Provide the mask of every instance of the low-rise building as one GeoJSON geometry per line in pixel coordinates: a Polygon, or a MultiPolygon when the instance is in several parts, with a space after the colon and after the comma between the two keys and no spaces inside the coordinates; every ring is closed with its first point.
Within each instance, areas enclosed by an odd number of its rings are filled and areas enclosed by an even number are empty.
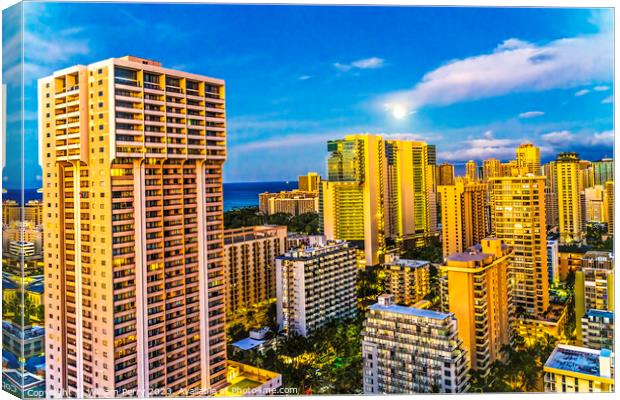
{"type": "Polygon", "coordinates": [[[599,350],[560,344],[554,350],[544,365],[544,386],[545,392],[612,392],[614,388],[613,365],[613,353],[607,349],[599,350]]]}
{"type": "Polygon", "coordinates": [[[457,321],[453,314],[397,305],[393,301],[393,295],[382,295],[376,304],[371,305],[368,310],[362,334],[363,382],[363,394],[374,394],[453,393],[467,392],[469,386],[467,373],[468,369],[467,353],[458,336],[457,321]]]}
{"type": "Polygon", "coordinates": [[[333,320],[353,319],[357,311],[356,284],[357,277],[356,250],[344,241],[325,241],[321,244],[293,248],[283,255],[276,258],[277,310],[277,321],[280,328],[287,334],[309,335],[333,320]]]}
{"type": "Polygon", "coordinates": [[[282,386],[282,378],[281,374],[256,367],[229,360],[227,363],[227,386],[215,394],[216,397],[264,396],[274,394],[276,390],[282,386]]]}
{"type": "Polygon", "coordinates": [[[284,191],[277,193],[271,193],[267,192],[259,194],[259,210],[263,213],[269,215],[279,213],[284,213],[294,215],[299,215],[307,213],[315,213],[319,211],[319,192],[308,192],[296,190],[284,191]]]}

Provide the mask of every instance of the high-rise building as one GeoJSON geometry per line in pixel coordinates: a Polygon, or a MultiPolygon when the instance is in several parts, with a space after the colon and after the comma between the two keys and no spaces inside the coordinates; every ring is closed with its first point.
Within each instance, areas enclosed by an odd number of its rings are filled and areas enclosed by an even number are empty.
{"type": "Polygon", "coordinates": [[[483,160],[482,166],[483,170],[482,179],[486,182],[491,178],[501,176],[501,162],[496,159],[493,158],[489,159],[483,160]]]}
{"type": "Polygon", "coordinates": [[[463,393],[469,389],[467,353],[458,336],[457,321],[453,314],[398,305],[394,304],[392,295],[381,295],[376,304],[371,305],[368,309],[362,334],[363,386],[364,394],[390,394],[439,393],[463,393]]]}
{"type": "Polygon", "coordinates": [[[465,177],[469,180],[474,181],[478,180],[478,167],[476,162],[472,160],[469,160],[466,164],[466,173],[465,177]]]}
{"type": "Polygon", "coordinates": [[[608,234],[614,236],[614,181],[607,181],[605,184],[605,192],[604,194],[605,198],[605,202],[606,214],[608,225],[608,234]]]}
{"type": "Polygon", "coordinates": [[[159,62],[129,56],[66,68],[39,80],[39,117],[43,173],[45,293],[46,315],[46,379],[48,396],[77,397],[140,395],[154,391],[175,395],[197,390],[216,390],[226,385],[225,288],[223,229],[222,166],[226,156],[224,80],[163,68],[159,62]]]}
{"type": "Polygon", "coordinates": [[[483,239],[480,245],[470,248],[468,252],[454,253],[447,257],[445,265],[440,268],[445,277],[442,282],[446,287],[447,299],[446,310],[455,315],[459,325],[459,337],[463,342],[463,347],[470,356],[470,367],[486,374],[494,361],[502,358],[501,347],[510,343],[508,273],[511,250],[498,239],[483,239]]]}
{"type": "Polygon", "coordinates": [[[580,195],[579,172],[579,159],[577,153],[566,152],[558,154],[555,164],[556,168],[558,203],[559,230],[561,243],[570,243],[574,241],[580,241],[582,237],[582,221],[580,195]]]}
{"type": "Polygon", "coordinates": [[[349,319],[355,317],[357,310],[356,285],[357,275],[356,251],[343,241],[328,241],[311,247],[304,246],[292,249],[276,258],[277,316],[278,325],[285,333],[306,336],[311,334],[331,321],[349,319]]]}
{"type": "Polygon", "coordinates": [[[582,342],[583,338],[582,331],[582,327],[580,323],[582,317],[591,309],[609,311],[614,311],[614,261],[613,256],[610,252],[594,251],[589,251],[582,257],[582,261],[581,269],[575,272],[575,284],[574,288],[575,294],[575,315],[577,319],[576,333],[578,342],[582,342]]]}
{"type": "Polygon", "coordinates": [[[231,315],[241,308],[246,308],[252,305],[267,301],[276,297],[275,258],[286,252],[287,226],[254,226],[250,227],[224,230],[225,267],[227,272],[226,279],[226,308],[227,314],[231,315]]]}
{"type": "Polygon", "coordinates": [[[539,176],[541,173],[540,148],[537,147],[530,143],[524,143],[519,146],[516,151],[516,158],[517,166],[520,170],[524,170],[526,174],[527,173],[539,176]]]}
{"type": "Polygon", "coordinates": [[[436,186],[436,178],[435,174],[436,166],[436,161],[435,146],[422,142],[411,142],[412,156],[412,166],[413,190],[414,196],[413,200],[414,216],[414,225],[417,245],[423,245],[427,237],[435,235],[437,231],[436,186]]]}
{"type": "Polygon", "coordinates": [[[585,347],[598,350],[605,349],[613,349],[614,335],[614,312],[603,310],[589,309],[581,319],[582,339],[582,345],[585,347]]]}
{"type": "Polygon", "coordinates": [[[315,172],[310,172],[306,175],[302,175],[298,177],[298,190],[302,191],[311,192],[319,192],[319,186],[321,181],[321,177],[315,172]]]}
{"type": "Polygon", "coordinates": [[[604,158],[601,160],[592,162],[592,165],[594,177],[594,185],[605,185],[606,182],[614,180],[614,164],[613,159],[609,158],[604,158]]]}
{"type": "Polygon", "coordinates": [[[413,151],[412,142],[397,140],[388,140],[384,142],[387,179],[385,195],[385,235],[401,241],[407,238],[411,238],[415,233],[415,205],[414,207],[415,196],[413,158],[413,151]]]}
{"type": "Polygon", "coordinates": [[[516,170],[518,171],[518,167],[517,162],[516,160],[511,160],[500,164],[500,176],[504,177],[508,177],[513,176],[513,171],[516,170]]]}
{"type": "Polygon", "coordinates": [[[322,182],[320,201],[320,225],[328,240],[338,239],[360,244],[365,250],[367,266],[380,264],[380,257],[384,253],[385,241],[385,188],[387,180],[384,144],[380,136],[367,134],[347,135],[344,139],[329,141],[327,145],[329,154],[328,161],[328,178],[322,182]]]}
{"type": "Polygon", "coordinates": [[[487,188],[487,184],[480,181],[472,181],[461,178],[457,178],[454,185],[437,187],[441,205],[442,235],[442,245],[444,257],[454,253],[459,253],[472,246],[479,243],[488,234],[487,229],[485,208],[487,188]]]}
{"type": "Polygon", "coordinates": [[[581,192],[587,188],[594,186],[594,170],[590,161],[584,160],[580,160],[579,163],[578,173],[579,181],[579,186],[581,192]]]}
{"type": "Polygon", "coordinates": [[[492,233],[504,243],[513,248],[513,254],[510,263],[509,275],[511,282],[512,301],[516,310],[520,307],[531,315],[540,316],[546,311],[549,305],[545,215],[544,176],[529,176],[491,178],[490,182],[492,225],[492,233]]]}
{"type": "Polygon", "coordinates": [[[543,368],[544,372],[544,392],[614,392],[613,355],[609,349],[597,350],[581,347],[559,344],[548,358],[543,368]]]}
{"type": "Polygon", "coordinates": [[[450,185],[454,184],[454,165],[447,163],[443,163],[438,166],[438,180],[437,185],[439,186],[446,185],[450,185]]]}
{"type": "Polygon", "coordinates": [[[548,281],[550,286],[554,283],[559,283],[560,279],[559,260],[559,244],[557,240],[547,240],[547,259],[548,277],[548,281]]]}
{"type": "Polygon", "coordinates": [[[604,186],[600,185],[597,185],[593,187],[588,187],[584,189],[585,203],[585,216],[584,220],[586,223],[593,222],[603,223],[607,221],[605,202],[605,193],[604,186]]]}
{"type": "Polygon", "coordinates": [[[426,295],[430,293],[430,261],[425,261],[402,259],[398,257],[394,257],[385,263],[383,267],[385,275],[385,288],[388,293],[393,295],[395,303],[403,305],[413,305],[423,300],[426,295]]]}
{"type": "Polygon", "coordinates": [[[558,200],[556,166],[554,160],[542,166],[542,173],[545,177],[545,197],[546,219],[546,224],[549,226],[556,226],[559,224],[558,207],[558,200]]]}

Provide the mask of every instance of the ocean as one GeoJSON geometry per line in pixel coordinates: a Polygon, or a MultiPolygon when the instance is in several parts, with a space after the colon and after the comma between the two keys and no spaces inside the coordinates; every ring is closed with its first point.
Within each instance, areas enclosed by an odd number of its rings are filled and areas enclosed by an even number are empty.
{"type": "MultiPolygon", "coordinates": [[[[265,192],[275,192],[292,190],[298,188],[297,180],[288,182],[282,181],[276,182],[249,182],[227,183],[223,183],[224,197],[224,210],[228,211],[235,208],[253,206],[258,206],[258,194],[265,192]]],[[[24,198],[25,202],[35,199],[42,199],[42,193],[37,193],[37,189],[29,189],[24,189],[24,198]]],[[[12,199],[20,202],[20,191],[15,189],[7,189],[7,193],[2,193],[2,200],[12,199]]]]}

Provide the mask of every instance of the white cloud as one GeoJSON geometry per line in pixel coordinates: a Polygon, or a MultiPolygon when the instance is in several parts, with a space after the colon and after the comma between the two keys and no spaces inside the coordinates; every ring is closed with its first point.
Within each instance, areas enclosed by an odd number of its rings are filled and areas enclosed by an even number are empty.
{"type": "Polygon", "coordinates": [[[519,114],[519,118],[524,118],[524,119],[537,117],[540,116],[544,115],[545,113],[541,111],[528,111],[519,114]]]}
{"type": "Polygon", "coordinates": [[[611,130],[600,132],[590,133],[592,132],[572,133],[566,129],[561,131],[557,131],[551,132],[541,135],[541,140],[551,145],[565,145],[569,144],[587,146],[613,146],[614,132],[611,130]]]}
{"type": "Polygon", "coordinates": [[[388,102],[404,102],[413,109],[427,105],[447,105],[459,102],[504,95],[517,92],[540,91],[557,88],[569,88],[592,83],[611,80],[613,69],[613,42],[610,33],[555,40],[543,45],[532,44],[518,39],[507,39],[490,53],[451,61],[428,73],[411,89],[393,93],[381,99],[381,104],[388,102]]]}
{"type": "Polygon", "coordinates": [[[613,96],[609,96],[607,97],[600,102],[603,104],[612,104],[613,102],[613,96]]]}
{"type": "Polygon", "coordinates": [[[574,95],[578,97],[583,96],[589,93],[591,91],[587,89],[583,89],[578,91],[574,95]]]}
{"type": "Polygon", "coordinates": [[[303,81],[304,80],[308,80],[312,78],[312,76],[308,75],[303,75],[298,78],[298,79],[303,81]]]}
{"type": "Polygon", "coordinates": [[[573,139],[573,135],[567,130],[563,130],[561,131],[557,131],[551,132],[541,135],[541,140],[547,143],[552,144],[560,144],[565,143],[573,139]]]}
{"type": "Polygon", "coordinates": [[[605,86],[604,85],[600,86],[595,86],[594,89],[596,91],[605,91],[609,90],[609,86],[605,86]]]}
{"type": "Polygon", "coordinates": [[[601,133],[596,133],[588,138],[589,141],[591,145],[606,145],[613,146],[614,136],[614,132],[610,130],[609,131],[599,132],[601,133]]]}
{"type": "Polygon", "coordinates": [[[348,64],[339,63],[339,61],[333,65],[338,69],[343,72],[349,71],[353,69],[375,69],[382,68],[385,64],[385,60],[381,58],[375,57],[369,57],[371,58],[361,59],[348,64]]]}

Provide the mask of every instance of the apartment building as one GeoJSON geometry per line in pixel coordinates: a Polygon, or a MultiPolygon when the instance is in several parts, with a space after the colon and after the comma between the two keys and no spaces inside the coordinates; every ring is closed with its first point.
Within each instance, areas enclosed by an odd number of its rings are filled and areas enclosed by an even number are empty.
{"type": "Polygon", "coordinates": [[[576,330],[578,342],[583,342],[583,327],[581,323],[583,317],[589,310],[610,311],[614,312],[614,259],[612,253],[608,252],[594,251],[589,251],[582,256],[581,263],[581,269],[575,272],[575,314],[577,319],[576,330]]]}
{"type": "Polygon", "coordinates": [[[581,347],[558,344],[544,365],[544,392],[555,392],[559,393],[568,392],[614,392],[614,363],[613,354],[609,349],[597,350],[581,347]]]}
{"type": "Polygon", "coordinates": [[[275,258],[286,252],[287,226],[255,226],[224,230],[224,249],[225,253],[224,262],[227,273],[226,278],[226,310],[228,315],[233,315],[240,309],[272,299],[276,296],[275,258]]]}
{"type": "Polygon", "coordinates": [[[574,241],[580,241],[583,235],[582,228],[582,211],[580,195],[581,190],[581,186],[579,182],[579,159],[577,153],[567,152],[558,154],[555,164],[556,168],[558,211],[560,239],[560,243],[570,243],[574,241]]]}
{"type": "Polygon", "coordinates": [[[425,261],[405,259],[395,256],[387,260],[383,266],[383,270],[385,274],[385,288],[388,293],[394,296],[394,303],[404,305],[413,305],[423,300],[426,295],[430,293],[430,261],[425,261]]]}
{"type": "Polygon", "coordinates": [[[537,147],[530,143],[526,143],[519,145],[516,151],[516,161],[518,169],[524,170],[526,174],[530,174],[538,176],[541,175],[540,148],[537,147]]]}
{"type": "Polygon", "coordinates": [[[262,213],[270,215],[278,213],[283,213],[296,216],[307,213],[316,213],[319,209],[319,197],[317,192],[307,192],[296,190],[284,191],[277,193],[271,193],[267,192],[259,194],[259,209],[262,213]]]}
{"type": "Polygon", "coordinates": [[[441,292],[448,294],[444,311],[452,313],[457,319],[459,326],[459,337],[463,343],[463,347],[469,355],[470,367],[486,375],[490,370],[490,366],[494,361],[503,359],[501,347],[510,343],[509,311],[510,313],[508,274],[511,250],[498,239],[488,238],[482,240],[480,244],[471,248],[466,252],[450,254],[441,268],[442,273],[445,277],[441,283],[447,287],[441,292]]]}
{"type": "Polygon", "coordinates": [[[513,253],[510,260],[509,277],[511,281],[511,296],[515,308],[520,307],[531,315],[542,316],[549,306],[548,275],[546,245],[545,204],[545,177],[528,175],[493,178],[489,181],[491,202],[492,235],[501,240],[505,244],[513,248],[513,253]]]}
{"type": "Polygon", "coordinates": [[[603,349],[614,349],[614,315],[612,311],[591,309],[586,312],[586,313],[581,319],[582,339],[581,344],[587,348],[600,350],[603,349]]]}
{"type": "Polygon", "coordinates": [[[47,393],[49,397],[144,396],[153,393],[186,394],[197,390],[210,391],[226,386],[225,290],[222,185],[222,165],[226,157],[226,137],[224,80],[164,68],[159,62],[129,56],[65,68],[39,80],[39,114],[43,175],[43,210],[46,299],[46,333],[47,393]]]}
{"type": "Polygon", "coordinates": [[[356,251],[345,241],[326,240],[311,246],[303,245],[297,248],[292,248],[283,255],[276,257],[276,274],[277,322],[280,327],[287,335],[297,334],[303,336],[310,335],[331,321],[353,318],[357,312],[356,284],[357,276],[356,251]]]}
{"type": "Polygon", "coordinates": [[[447,163],[443,163],[438,166],[438,174],[437,184],[438,186],[445,185],[450,185],[454,184],[454,177],[455,179],[454,170],[454,165],[447,163]]]}
{"type": "Polygon", "coordinates": [[[376,304],[369,306],[362,334],[363,386],[364,394],[378,395],[383,394],[446,393],[463,393],[469,389],[467,352],[458,336],[457,321],[453,314],[393,304],[393,295],[381,295],[376,304]]]}
{"type": "Polygon", "coordinates": [[[480,242],[488,234],[485,208],[487,193],[487,184],[481,181],[473,181],[457,178],[454,185],[438,186],[438,192],[441,206],[442,234],[442,248],[444,257],[454,253],[458,253],[480,242]]]}
{"type": "Polygon", "coordinates": [[[474,181],[478,180],[479,176],[478,175],[478,168],[477,164],[474,160],[470,160],[465,164],[466,170],[466,174],[465,176],[467,180],[474,181]]]}

